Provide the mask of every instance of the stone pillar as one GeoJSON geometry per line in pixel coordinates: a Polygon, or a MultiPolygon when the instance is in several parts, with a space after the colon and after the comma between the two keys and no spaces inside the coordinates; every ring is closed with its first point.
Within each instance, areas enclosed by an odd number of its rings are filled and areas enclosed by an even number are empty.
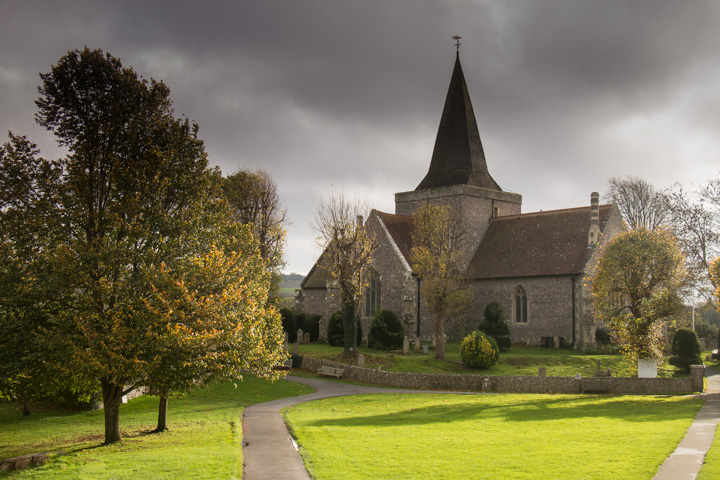
{"type": "Polygon", "coordinates": [[[697,392],[704,392],[704,365],[691,365],[690,367],[692,383],[693,383],[693,390],[697,392]]]}

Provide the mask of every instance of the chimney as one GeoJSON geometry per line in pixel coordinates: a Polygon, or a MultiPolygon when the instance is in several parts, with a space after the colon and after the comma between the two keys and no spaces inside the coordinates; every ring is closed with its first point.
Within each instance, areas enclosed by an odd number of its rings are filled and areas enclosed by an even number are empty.
{"type": "Polygon", "coordinates": [[[598,192],[592,192],[591,195],[590,222],[590,226],[588,234],[588,245],[591,246],[595,245],[598,242],[600,233],[599,218],[599,196],[598,192]]]}

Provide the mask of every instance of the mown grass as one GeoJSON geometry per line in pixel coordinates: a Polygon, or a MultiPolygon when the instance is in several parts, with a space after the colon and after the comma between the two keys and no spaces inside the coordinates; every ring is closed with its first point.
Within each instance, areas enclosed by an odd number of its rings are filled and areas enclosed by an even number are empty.
{"type": "Polygon", "coordinates": [[[52,452],[52,461],[44,466],[7,474],[0,473],[0,478],[87,479],[111,478],[115,480],[145,478],[175,480],[179,478],[242,478],[242,409],[248,405],[311,392],[310,388],[299,384],[283,381],[270,382],[246,375],[244,382],[218,384],[170,399],[168,418],[169,431],[159,434],[147,433],[156,427],[158,399],[153,396],[139,397],[122,406],[120,420],[124,439],[120,444],[103,446],[104,412],[37,411],[23,418],[16,404],[0,403],[0,459],[32,453],[52,452]]]}
{"type": "MultiPolygon", "coordinates": [[[[599,361],[602,372],[609,368],[614,376],[629,376],[629,366],[621,355],[592,355],[572,350],[515,346],[500,354],[499,363],[487,370],[468,369],[462,364],[460,354],[460,342],[447,342],[446,347],[446,360],[437,360],[432,349],[428,355],[413,351],[406,355],[361,347],[358,350],[365,355],[365,366],[369,368],[380,368],[386,371],[428,373],[458,373],[504,375],[538,375],[538,367],[546,367],[547,376],[573,376],[578,373],[584,377],[595,375],[599,361]]],[[[341,347],[332,347],[326,344],[300,345],[300,354],[336,361],[340,361],[341,347]]]]}
{"type": "Polygon", "coordinates": [[[483,478],[521,479],[650,479],[683,437],[702,401],[693,397],[663,397],[540,395],[480,395],[472,396],[439,394],[417,395],[384,394],[334,398],[299,405],[283,411],[301,447],[306,465],[315,479],[353,479],[376,478],[409,479],[422,478],[445,479],[483,478]]]}

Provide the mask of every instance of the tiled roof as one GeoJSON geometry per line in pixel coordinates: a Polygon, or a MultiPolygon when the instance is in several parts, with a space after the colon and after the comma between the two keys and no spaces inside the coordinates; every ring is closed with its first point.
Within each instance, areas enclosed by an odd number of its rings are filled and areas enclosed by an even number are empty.
{"type": "Polygon", "coordinates": [[[375,211],[385,226],[396,245],[409,264],[410,251],[412,247],[412,234],[415,223],[414,217],[410,216],[385,213],[376,210],[375,211]]]}
{"type": "Polygon", "coordinates": [[[301,288],[308,289],[326,288],[328,281],[332,279],[330,272],[324,266],[325,252],[323,252],[301,284],[301,288]]]}
{"type": "MultiPolygon", "coordinates": [[[[588,233],[590,218],[590,206],[578,208],[499,217],[493,219],[468,268],[468,277],[472,279],[577,274],[582,273],[588,257],[588,233]]],[[[611,205],[602,205],[599,210],[601,232],[611,210],[611,205]]]]}

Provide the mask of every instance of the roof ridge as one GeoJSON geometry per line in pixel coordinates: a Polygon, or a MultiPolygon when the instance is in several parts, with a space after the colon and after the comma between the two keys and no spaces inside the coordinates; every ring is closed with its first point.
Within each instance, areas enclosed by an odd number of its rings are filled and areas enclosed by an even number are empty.
{"type": "MultiPolygon", "coordinates": [[[[587,205],[588,206],[573,207],[562,209],[547,210],[545,211],[543,210],[535,212],[530,212],[518,214],[508,215],[502,215],[495,217],[495,219],[508,218],[516,218],[530,216],[535,216],[553,214],[564,212],[576,211],[586,209],[590,210],[591,206],[587,205]]],[[[603,204],[598,207],[600,208],[605,207],[611,207],[613,204],[603,204]]]]}

